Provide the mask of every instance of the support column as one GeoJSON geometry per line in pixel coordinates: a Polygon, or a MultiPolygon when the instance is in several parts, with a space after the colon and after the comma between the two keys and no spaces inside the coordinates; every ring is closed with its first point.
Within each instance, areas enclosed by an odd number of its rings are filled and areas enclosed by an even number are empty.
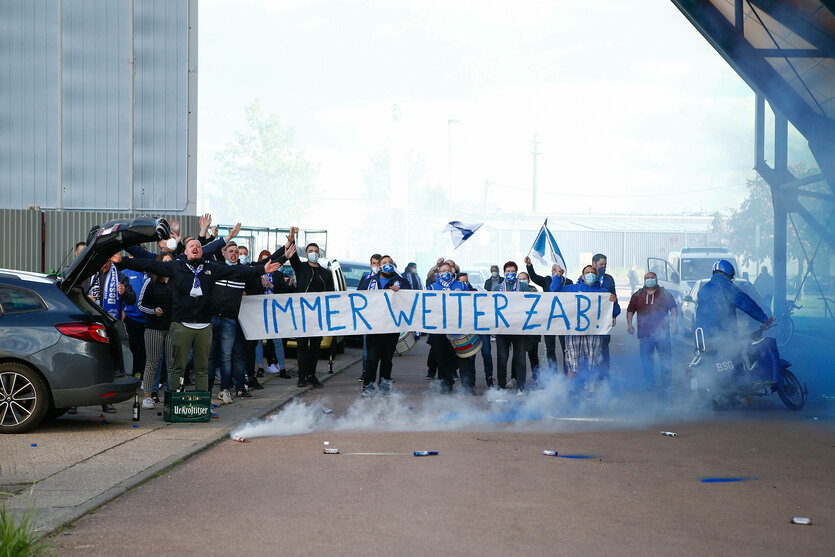
{"type": "MultiPolygon", "coordinates": [[[[770,184],[772,195],[774,218],[773,265],[774,279],[774,301],[773,306],[775,315],[781,316],[786,303],[787,261],[787,207],[779,184],[770,184]]],[[[788,123],[786,117],[775,111],[775,164],[774,169],[779,176],[787,171],[788,144],[788,123]]]]}

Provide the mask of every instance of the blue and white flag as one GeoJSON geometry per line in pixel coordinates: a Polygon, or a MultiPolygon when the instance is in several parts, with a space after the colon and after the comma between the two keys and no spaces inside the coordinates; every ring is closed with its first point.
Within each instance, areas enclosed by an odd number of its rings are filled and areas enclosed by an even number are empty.
{"type": "Polygon", "coordinates": [[[464,224],[459,221],[452,221],[444,228],[444,232],[451,231],[451,237],[454,247],[457,248],[465,241],[471,237],[482,225],[482,223],[470,224],[464,224]]]}
{"type": "Polygon", "coordinates": [[[531,251],[534,258],[544,265],[549,265],[545,258],[548,253],[552,263],[560,266],[563,270],[567,270],[562,254],[553,236],[547,226],[547,217],[544,223],[534,241],[531,251]]]}

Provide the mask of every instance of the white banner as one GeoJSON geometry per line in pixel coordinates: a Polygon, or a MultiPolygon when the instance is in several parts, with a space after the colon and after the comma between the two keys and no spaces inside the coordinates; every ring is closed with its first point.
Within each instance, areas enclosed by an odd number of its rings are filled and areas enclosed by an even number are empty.
{"type": "Polygon", "coordinates": [[[238,318],[247,339],[282,338],[317,336],[340,336],[413,331],[438,334],[477,334],[570,335],[608,334],[611,328],[613,306],[608,293],[472,292],[419,290],[369,291],[244,296],[238,318]]]}

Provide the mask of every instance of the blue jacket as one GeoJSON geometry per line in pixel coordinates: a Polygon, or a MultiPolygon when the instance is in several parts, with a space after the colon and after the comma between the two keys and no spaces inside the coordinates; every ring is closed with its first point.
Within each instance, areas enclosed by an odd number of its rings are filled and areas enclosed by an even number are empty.
{"type": "Polygon", "coordinates": [[[710,281],[703,285],[699,291],[696,310],[696,327],[701,327],[704,331],[706,338],[716,338],[720,335],[730,334],[736,336],[737,331],[736,308],[740,309],[757,321],[764,323],[768,320],[767,316],[754,300],[737,287],[728,276],[722,273],[714,273],[710,281]]]}
{"type": "Polygon", "coordinates": [[[145,273],[126,269],[121,272],[128,277],[131,286],[137,294],[137,300],[131,304],[124,304],[123,309],[126,316],[133,320],[141,323],[145,323],[145,316],[138,307],[139,299],[140,299],[148,278],[145,273]]]}
{"type": "MultiPolygon", "coordinates": [[[[468,291],[469,289],[461,282],[456,280],[452,280],[449,285],[449,290],[468,291]]],[[[430,290],[439,290],[437,291],[445,290],[444,286],[441,281],[440,276],[436,276],[435,280],[436,281],[428,285],[427,289],[430,290]]]]}
{"type": "MultiPolygon", "coordinates": [[[[611,293],[610,291],[601,286],[599,280],[594,285],[590,286],[583,281],[582,280],[575,284],[564,284],[554,289],[556,281],[555,279],[552,283],[552,291],[557,292],[580,292],[603,293],[611,293]]],[[[622,312],[618,302],[616,300],[614,303],[612,318],[616,318],[622,312]]],[[[561,277],[555,277],[556,279],[561,277]]]]}

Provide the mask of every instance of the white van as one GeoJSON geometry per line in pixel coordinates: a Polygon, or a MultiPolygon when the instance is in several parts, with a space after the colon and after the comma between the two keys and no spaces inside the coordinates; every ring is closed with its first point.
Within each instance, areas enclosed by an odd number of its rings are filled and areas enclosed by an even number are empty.
{"type": "Polygon", "coordinates": [[[701,247],[699,248],[682,248],[680,252],[671,252],[668,259],[652,258],[647,258],[647,270],[655,273],[658,279],[658,284],[672,293],[679,307],[684,296],[689,293],[695,283],[701,279],[711,279],[713,264],[720,259],[728,260],[738,271],[736,256],[727,248],[721,247],[701,247]]]}

